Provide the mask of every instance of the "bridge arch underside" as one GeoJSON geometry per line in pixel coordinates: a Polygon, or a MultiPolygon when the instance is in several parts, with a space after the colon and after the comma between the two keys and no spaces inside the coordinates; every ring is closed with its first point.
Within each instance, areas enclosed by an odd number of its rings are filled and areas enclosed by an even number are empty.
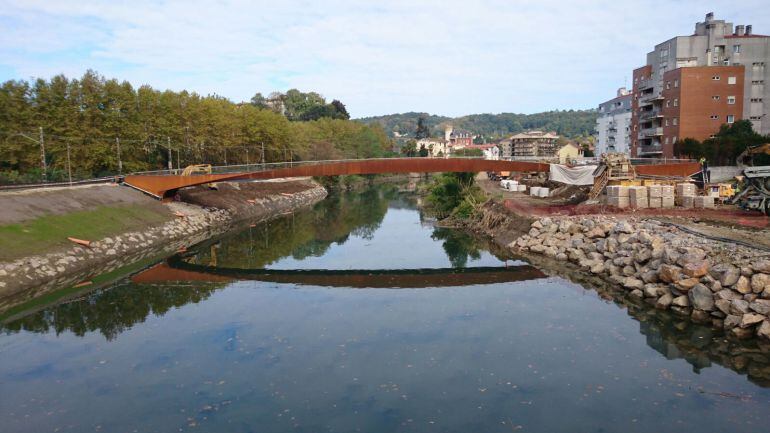
{"type": "MultiPolygon", "coordinates": [[[[128,185],[160,198],[171,195],[181,188],[216,182],[242,180],[260,180],[293,177],[319,176],[358,175],[364,174],[460,172],[499,172],[503,171],[524,173],[539,172],[548,172],[551,164],[534,162],[474,159],[436,158],[390,158],[383,159],[340,161],[317,163],[304,163],[295,166],[247,172],[220,174],[207,174],[187,176],[175,175],[126,175],[124,182],[128,185]]],[[[689,176],[700,171],[700,166],[696,162],[685,164],[662,164],[636,167],[638,174],[678,176],[689,176]]]]}

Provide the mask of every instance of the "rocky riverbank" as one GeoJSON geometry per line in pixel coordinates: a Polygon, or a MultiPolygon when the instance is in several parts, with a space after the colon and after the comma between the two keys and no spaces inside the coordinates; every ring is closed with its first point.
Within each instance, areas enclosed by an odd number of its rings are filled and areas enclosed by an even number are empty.
{"type": "Polygon", "coordinates": [[[567,262],[620,288],[618,296],[648,303],[661,310],[667,310],[701,324],[708,324],[741,339],[757,336],[770,340],[770,253],[763,250],[707,238],[689,233],[667,223],[655,220],[596,215],[545,217],[532,220],[504,214],[493,203],[483,207],[475,228],[495,238],[514,252],[538,254],[562,262],[567,262]]]}
{"type": "Polygon", "coordinates": [[[167,205],[169,211],[176,216],[173,220],[143,229],[91,241],[89,246],[73,244],[71,248],[60,249],[41,255],[27,257],[0,264],[0,311],[64,286],[82,282],[96,275],[106,273],[146,258],[168,254],[228,230],[234,225],[243,221],[258,222],[301,207],[311,205],[324,198],[327,193],[323,187],[311,182],[297,183],[293,186],[277,188],[275,184],[262,188],[257,184],[220,184],[221,193],[203,188],[188,193],[195,196],[194,203],[174,202],[167,205]]]}

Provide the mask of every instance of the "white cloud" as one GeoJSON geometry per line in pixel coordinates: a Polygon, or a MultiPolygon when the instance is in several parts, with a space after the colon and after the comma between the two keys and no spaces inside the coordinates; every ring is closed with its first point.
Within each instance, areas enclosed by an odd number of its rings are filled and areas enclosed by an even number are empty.
{"type": "MultiPolygon", "coordinates": [[[[319,2],[178,1],[156,2],[0,1],[0,21],[7,30],[0,35],[0,63],[15,70],[17,76],[2,79],[52,75],[59,72],[76,75],[91,67],[108,76],[159,87],[220,94],[236,100],[248,100],[253,93],[298,87],[344,101],[355,116],[414,110],[455,115],[478,112],[529,112],[558,108],[589,108],[612,96],[634,67],[643,64],[645,53],[656,43],[675,35],[691,33],[694,23],[707,12],[695,1],[676,2],[560,1],[401,1],[375,2],[334,0],[319,2]]],[[[737,22],[753,21],[758,32],[770,31],[769,12],[760,1],[744,1],[739,11],[731,11],[733,3],[717,2],[716,16],[737,22]]]]}

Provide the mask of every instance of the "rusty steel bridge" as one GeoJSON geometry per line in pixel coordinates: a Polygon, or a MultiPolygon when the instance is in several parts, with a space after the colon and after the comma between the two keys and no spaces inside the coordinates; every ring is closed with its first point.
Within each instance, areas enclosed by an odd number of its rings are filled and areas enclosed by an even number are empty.
{"type": "MultiPolygon", "coordinates": [[[[426,158],[389,158],[319,161],[261,164],[241,167],[241,171],[183,176],[172,171],[134,174],[125,176],[124,181],[127,185],[159,198],[169,197],[182,188],[222,181],[257,180],[298,177],[401,173],[472,172],[515,172],[522,173],[547,172],[551,169],[548,163],[526,161],[492,160],[477,158],[426,158]]],[[[672,176],[687,177],[697,173],[701,170],[700,164],[693,162],[677,162],[673,163],[635,165],[636,174],[647,176],[672,176]]]]}

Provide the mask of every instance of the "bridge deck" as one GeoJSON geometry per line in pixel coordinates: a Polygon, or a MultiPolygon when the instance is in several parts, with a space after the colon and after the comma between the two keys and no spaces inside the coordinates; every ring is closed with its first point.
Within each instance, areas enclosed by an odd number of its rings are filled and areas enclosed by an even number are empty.
{"type": "MultiPolygon", "coordinates": [[[[519,161],[489,160],[474,158],[388,158],[386,159],[369,159],[338,161],[308,162],[255,171],[232,173],[184,176],[167,174],[161,175],[130,175],[125,177],[125,183],[133,187],[160,198],[168,195],[181,188],[215,182],[254,179],[266,179],[309,176],[326,176],[395,173],[467,172],[509,171],[514,172],[548,172],[551,166],[546,163],[519,161]]],[[[638,174],[677,176],[689,176],[700,171],[700,165],[696,163],[680,163],[676,164],[642,165],[636,167],[638,174]]]]}

